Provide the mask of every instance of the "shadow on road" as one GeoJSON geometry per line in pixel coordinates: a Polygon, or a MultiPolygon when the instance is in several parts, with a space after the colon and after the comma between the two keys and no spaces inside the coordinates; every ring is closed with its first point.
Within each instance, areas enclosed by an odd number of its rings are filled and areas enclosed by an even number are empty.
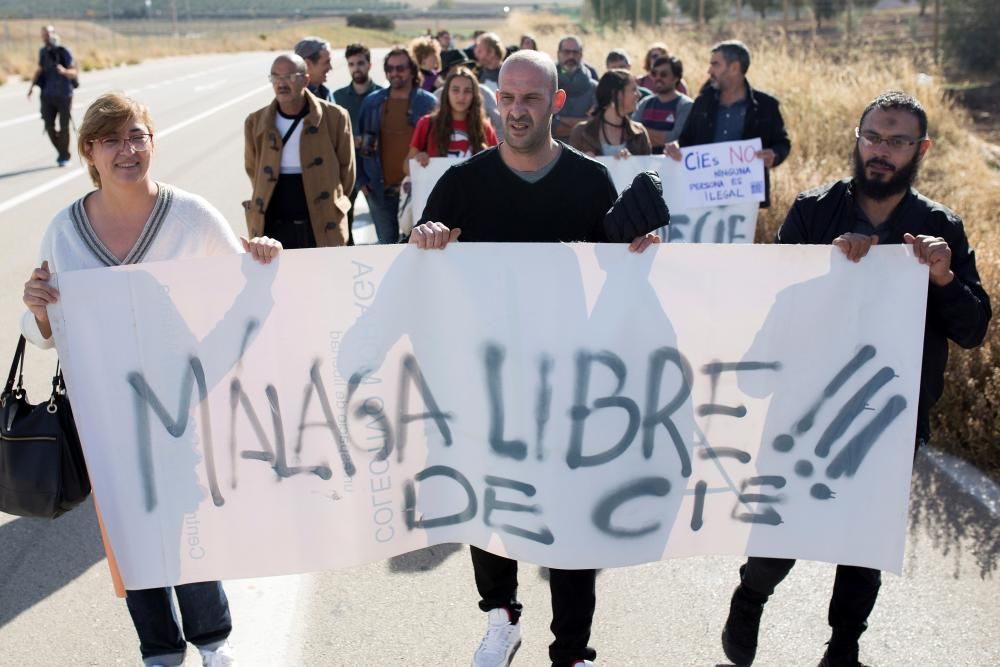
{"type": "Polygon", "coordinates": [[[454,553],[464,550],[464,545],[455,543],[446,543],[399,555],[388,560],[388,568],[391,573],[400,574],[431,571],[441,564],[454,553]]]}
{"type": "Polygon", "coordinates": [[[0,525],[0,627],[73,581],[105,556],[92,500],[89,499],[74,510],[53,521],[41,519],[19,518],[0,525]]]}
{"type": "Polygon", "coordinates": [[[60,168],[56,165],[49,166],[37,167],[8,172],[0,173],[0,180],[37,172],[52,170],[60,168]]]}
{"type": "Polygon", "coordinates": [[[957,579],[962,575],[961,566],[964,554],[971,554],[977,565],[981,579],[991,578],[996,574],[1000,557],[1000,522],[981,504],[966,494],[958,484],[934,465],[922,452],[917,458],[914,467],[909,516],[910,540],[914,543],[923,538],[921,528],[928,535],[933,546],[945,556],[953,555],[954,567],[953,577],[957,579]]]}

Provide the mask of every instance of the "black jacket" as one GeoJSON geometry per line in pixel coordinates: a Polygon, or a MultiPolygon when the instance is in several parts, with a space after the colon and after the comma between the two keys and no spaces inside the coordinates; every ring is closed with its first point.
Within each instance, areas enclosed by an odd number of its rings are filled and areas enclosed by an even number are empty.
{"type": "MultiPolygon", "coordinates": [[[[786,159],[790,151],[790,141],[779,108],[779,101],[772,96],[755,89],[746,82],[748,104],[742,139],[760,138],[764,149],[772,149],[776,155],[773,166],[777,166],[786,159]]],[[[713,88],[705,88],[696,98],[679,141],[681,147],[710,144],[715,142],[716,119],[719,106],[720,92],[713,88]]],[[[769,170],[765,169],[765,199],[760,206],[765,209],[770,203],[770,193],[769,170]]]]}
{"type": "MultiPolygon", "coordinates": [[[[951,267],[956,279],[943,288],[929,283],[917,423],[917,439],[928,440],[930,435],[929,410],[942,395],[948,352],[948,338],[965,348],[974,348],[983,342],[991,315],[990,300],[983,288],[976,268],[974,252],[970,247],[961,220],[954,212],[911,189],[886,222],[890,230],[888,243],[902,244],[904,233],[942,237],[952,250],[951,267]]],[[[804,192],[797,197],[776,237],[776,243],[799,244],[829,244],[841,234],[852,232],[856,215],[851,180],[847,179],[804,192]]]]}

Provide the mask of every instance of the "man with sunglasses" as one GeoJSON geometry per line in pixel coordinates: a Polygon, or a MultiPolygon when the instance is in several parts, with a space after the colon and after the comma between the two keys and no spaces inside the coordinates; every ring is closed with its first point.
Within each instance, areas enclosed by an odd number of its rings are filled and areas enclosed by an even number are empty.
{"type": "Polygon", "coordinates": [[[419,119],[435,109],[437,101],[433,94],[420,88],[420,73],[417,64],[407,49],[397,46],[389,51],[384,61],[384,70],[390,87],[372,93],[365,98],[359,114],[359,141],[358,153],[360,160],[358,179],[359,187],[365,194],[380,244],[391,244],[399,242],[398,210],[404,163],[407,157],[414,127],[419,119]]]}
{"type": "Polygon", "coordinates": [[[354,142],[348,113],[341,107],[317,97],[308,88],[310,80],[305,59],[293,53],[278,56],[272,63],[268,79],[273,87],[275,98],[270,104],[249,115],[245,122],[245,169],[253,188],[251,198],[244,203],[247,226],[251,236],[267,236],[279,240],[285,249],[342,246],[348,241],[347,212],[351,206],[349,197],[355,182],[354,142]]]}
{"type": "Polygon", "coordinates": [[[683,66],[680,60],[672,56],[662,56],[655,60],[650,72],[654,94],[641,100],[631,118],[646,127],[654,154],[662,153],[665,145],[676,140],[681,135],[694,101],[676,89],[683,76],[683,66]]]}
{"type": "MultiPolygon", "coordinates": [[[[918,261],[929,266],[929,280],[922,369],[917,416],[916,447],[926,444],[930,436],[929,411],[942,394],[949,339],[966,349],[982,344],[991,315],[990,301],[982,286],[961,219],[948,208],[919,194],[912,186],[930,144],[926,112],[916,99],[899,91],[883,92],[865,108],[858,125],[853,156],[853,177],[799,194],[778,233],[776,243],[837,245],[851,261],[860,262],[874,244],[910,244],[918,261]]],[[[740,569],[741,582],[732,595],[729,615],[722,634],[723,649],[729,659],[738,665],[750,665],[755,657],[759,624],[765,603],[796,562],[788,559],[750,557],[740,569]]],[[[881,579],[879,570],[838,564],[828,617],[833,632],[820,667],[859,667],[859,639],[876,601],[881,579]]]]}

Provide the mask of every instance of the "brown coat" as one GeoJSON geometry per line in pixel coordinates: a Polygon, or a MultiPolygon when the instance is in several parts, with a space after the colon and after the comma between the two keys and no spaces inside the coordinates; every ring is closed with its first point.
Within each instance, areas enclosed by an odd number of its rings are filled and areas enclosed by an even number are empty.
{"type": "MultiPolygon", "coordinates": [[[[346,216],[351,206],[349,196],[355,184],[354,146],[350,118],[346,110],[339,106],[320,100],[306,90],[306,99],[310,110],[301,123],[300,154],[304,190],[315,239],[319,247],[347,245],[348,233],[346,216]]],[[[265,214],[280,173],[282,138],[276,127],[277,100],[251,114],[245,120],[245,168],[253,189],[251,199],[243,202],[248,232],[251,237],[264,235],[265,214]]]]}
{"type": "MultiPolygon", "coordinates": [[[[569,141],[570,145],[580,151],[598,156],[602,156],[602,143],[600,133],[601,118],[594,117],[588,120],[580,122],[572,129],[569,141]]],[[[645,127],[634,121],[627,119],[628,123],[626,127],[626,140],[625,147],[633,155],[651,155],[651,145],[645,127]]]]}

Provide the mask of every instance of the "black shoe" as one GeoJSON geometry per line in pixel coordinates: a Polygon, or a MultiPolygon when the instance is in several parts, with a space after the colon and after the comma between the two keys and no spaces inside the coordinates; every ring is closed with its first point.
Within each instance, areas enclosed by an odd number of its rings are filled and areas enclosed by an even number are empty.
{"type": "Polygon", "coordinates": [[[868,667],[859,661],[859,650],[857,642],[854,642],[848,645],[839,645],[829,644],[818,666],[819,667],[868,667]]]}
{"type": "Polygon", "coordinates": [[[741,667],[751,665],[755,657],[760,620],[763,612],[764,603],[748,599],[747,593],[741,585],[737,587],[732,596],[730,609],[721,638],[723,650],[727,658],[735,664],[741,667]]]}

